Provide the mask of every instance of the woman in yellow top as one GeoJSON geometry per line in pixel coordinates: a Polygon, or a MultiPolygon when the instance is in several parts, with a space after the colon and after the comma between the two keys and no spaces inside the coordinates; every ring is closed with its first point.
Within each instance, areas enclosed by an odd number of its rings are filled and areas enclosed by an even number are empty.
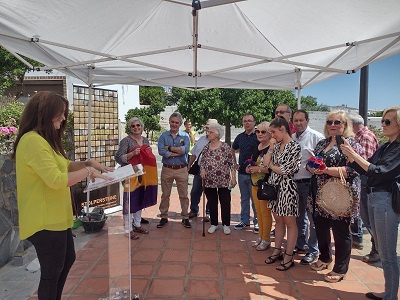
{"type": "Polygon", "coordinates": [[[28,101],[21,118],[19,132],[14,147],[14,157],[16,161],[16,169],[20,238],[29,240],[35,247],[41,268],[41,277],[38,289],[38,299],[61,299],[62,291],[69,271],[75,260],[75,251],[71,228],[73,224],[73,217],[69,185],[70,187],[89,176],[92,180],[98,177],[108,180],[107,176],[102,175],[100,171],[112,171],[112,169],[103,166],[94,160],[82,161],[69,161],[62,147],[61,139],[66,125],[69,103],[65,98],[52,92],[38,92],[28,101]]]}

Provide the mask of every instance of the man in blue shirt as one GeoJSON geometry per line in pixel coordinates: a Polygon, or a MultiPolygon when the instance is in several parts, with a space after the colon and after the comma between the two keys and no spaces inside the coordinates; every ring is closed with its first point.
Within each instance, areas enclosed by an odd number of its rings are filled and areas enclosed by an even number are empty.
{"type": "Polygon", "coordinates": [[[239,188],[241,196],[241,206],[240,223],[234,226],[234,229],[240,230],[246,227],[250,226],[250,202],[252,206],[254,216],[253,220],[254,226],[254,233],[258,233],[258,225],[257,218],[251,191],[252,187],[250,174],[246,173],[246,160],[251,157],[255,148],[259,144],[255,132],[255,117],[251,114],[247,114],[243,116],[242,123],[245,131],[239,134],[235,139],[232,145],[232,150],[239,150],[239,158],[238,181],[239,188]]]}
{"type": "Polygon", "coordinates": [[[174,112],[169,119],[170,130],[162,133],[158,141],[158,151],[160,156],[162,156],[162,161],[163,165],[161,173],[161,188],[162,192],[160,206],[159,205],[161,219],[156,228],[162,228],[168,221],[168,212],[169,208],[171,191],[174,180],[175,180],[177,188],[181,206],[182,225],[187,228],[192,228],[188,218],[188,209],[189,205],[188,190],[188,180],[187,157],[190,146],[190,142],[189,135],[179,129],[183,122],[181,114],[177,112],[174,112]]]}

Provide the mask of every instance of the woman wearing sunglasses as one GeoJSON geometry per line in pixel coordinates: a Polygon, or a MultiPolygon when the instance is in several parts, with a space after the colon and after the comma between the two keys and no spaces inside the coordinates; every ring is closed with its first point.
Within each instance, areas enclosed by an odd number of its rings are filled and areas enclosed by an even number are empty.
{"type": "Polygon", "coordinates": [[[324,134],[326,138],[320,141],[314,150],[315,156],[322,156],[326,168],[322,170],[306,166],[311,173],[316,175],[316,189],[319,191],[333,177],[340,177],[341,172],[350,188],[352,199],[352,209],[348,216],[340,216],[326,210],[318,203],[322,203],[318,193],[309,198],[309,207],[310,211],[314,212],[314,221],[320,254],[318,260],[310,265],[313,270],[318,271],[329,269],[332,263],[331,242],[331,235],[330,230],[332,229],[335,245],[335,259],[333,270],[325,275],[325,280],[329,282],[337,282],[344,279],[349,267],[352,243],[352,239],[349,227],[352,218],[358,216],[359,200],[361,187],[360,176],[355,170],[348,166],[348,161],[337,144],[336,136],[343,136],[355,153],[363,154],[363,150],[353,137],[352,123],[345,111],[331,111],[327,116],[324,128],[324,134]]]}
{"type": "Polygon", "coordinates": [[[385,291],[383,295],[378,295],[371,292],[367,293],[366,297],[370,299],[380,299],[391,300],[398,299],[399,277],[399,268],[396,250],[399,223],[400,219],[400,215],[395,212],[392,207],[392,190],[395,186],[395,182],[399,182],[400,178],[400,107],[385,109],[382,120],[382,132],[390,141],[380,146],[370,159],[369,157],[368,162],[355,152],[350,145],[346,142],[340,147],[351,163],[351,166],[361,174],[365,174],[368,178],[367,182],[368,202],[368,211],[372,232],[382,263],[385,281],[385,291]]]}
{"type": "Polygon", "coordinates": [[[135,233],[146,234],[150,232],[141,226],[141,224],[148,224],[149,221],[141,217],[143,208],[155,205],[157,201],[157,193],[158,181],[156,163],[156,159],[151,150],[148,139],[142,136],[144,128],[144,124],[138,117],[134,117],[127,121],[130,134],[121,140],[119,144],[119,148],[115,155],[116,162],[123,166],[130,164],[135,165],[142,164],[145,172],[142,176],[130,178],[130,192],[125,185],[123,197],[123,211],[124,227],[127,234],[130,239],[139,239],[139,236],[135,233]],[[130,206],[128,202],[128,193],[130,193],[130,206]],[[129,220],[133,220],[133,226],[131,221],[129,220]],[[128,217],[130,213],[131,218],[128,217]]]}
{"type": "Polygon", "coordinates": [[[268,201],[263,200],[259,200],[257,196],[258,184],[259,180],[264,180],[266,173],[269,173],[268,169],[263,163],[263,156],[268,152],[271,135],[269,131],[269,122],[264,121],[258,125],[255,131],[257,138],[260,143],[254,149],[251,159],[254,163],[249,163],[246,168],[246,172],[251,175],[252,189],[252,196],[254,201],[259,227],[258,238],[252,245],[258,251],[265,251],[270,245],[270,233],[272,225],[272,220],[271,209],[267,205],[268,201]]]}

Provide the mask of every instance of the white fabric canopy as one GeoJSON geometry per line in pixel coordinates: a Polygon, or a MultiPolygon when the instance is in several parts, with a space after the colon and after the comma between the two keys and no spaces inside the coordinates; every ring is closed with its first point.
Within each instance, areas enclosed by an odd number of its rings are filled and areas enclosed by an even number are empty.
{"type": "Polygon", "coordinates": [[[298,89],[339,74],[351,73],[372,62],[400,52],[400,0],[338,0],[334,1],[314,0],[246,0],[200,0],[201,9],[193,10],[191,0],[60,0],[56,1],[38,0],[0,0],[0,45],[17,55],[27,56],[44,64],[46,69],[57,69],[92,85],[119,84],[170,86],[197,89],[214,87],[229,88],[298,89]]]}

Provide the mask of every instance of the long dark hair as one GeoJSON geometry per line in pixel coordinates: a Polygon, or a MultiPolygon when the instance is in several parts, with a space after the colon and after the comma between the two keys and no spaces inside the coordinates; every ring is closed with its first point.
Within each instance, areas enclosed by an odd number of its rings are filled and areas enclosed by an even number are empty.
{"type": "Polygon", "coordinates": [[[67,121],[68,114],[69,102],[62,96],[50,91],[43,91],[35,94],[28,102],[22,114],[17,137],[14,146],[13,158],[15,158],[18,144],[22,136],[29,131],[35,131],[47,141],[55,152],[67,158],[66,154],[62,146],[62,138],[67,121]],[[55,129],[53,122],[54,118],[61,114],[64,114],[65,119],[61,124],[60,129],[55,129]]]}
{"type": "Polygon", "coordinates": [[[291,132],[289,124],[286,119],[281,116],[277,117],[271,121],[270,126],[272,126],[276,128],[281,128],[279,127],[284,126],[285,129],[289,136],[291,136],[291,132]]]}

